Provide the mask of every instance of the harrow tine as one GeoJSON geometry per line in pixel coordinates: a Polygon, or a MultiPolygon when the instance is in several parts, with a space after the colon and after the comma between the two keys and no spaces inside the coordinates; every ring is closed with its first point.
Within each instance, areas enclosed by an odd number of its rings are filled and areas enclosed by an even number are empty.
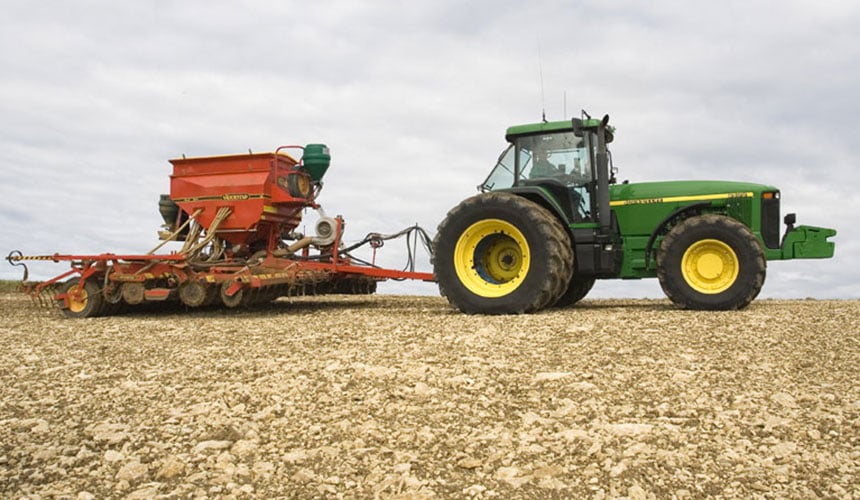
{"type": "Polygon", "coordinates": [[[50,307],[57,304],[53,299],[56,286],[51,285],[42,289],[40,293],[40,302],[43,307],[50,307]]]}
{"type": "Polygon", "coordinates": [[[46,286],[41,286],[43,283],[22,283],[21,287],[22,291],[28,295],[34,306],[45,308],[49,308],[59,306],[54,298],[58,288],[58,284],[54,283],[46,286]]]}
{"type": "Polygon", "coordinates": [[[41,307],[41,301],[38,295],[39,294],[35,294],[28,290],[25,290],[25,292],[31,302],[32,305],[39,307],[41,307]]]}

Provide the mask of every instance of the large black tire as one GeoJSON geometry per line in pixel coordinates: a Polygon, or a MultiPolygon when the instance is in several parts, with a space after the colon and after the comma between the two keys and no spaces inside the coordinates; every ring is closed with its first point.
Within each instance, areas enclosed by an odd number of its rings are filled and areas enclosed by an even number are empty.
{"type": "Polygon", "coordinates": [[[747,226],[731,218],[722,215],[708,214],[687,219],[676,226],[663,239],[657,255],[658,278],[665,293],[675,304],[688,309],[701,310],[732,310],[745,308],[758,294],[764,283],[766,272],[766,262],[761,245],[747,226]]]}
{"type": "Polygon", "coordinates": [[[583,278],[579,276],[578,277],[575,271],[566,290],[563,295],[559,298],[554,307],[567,307],[572,305],[583,299],[590,291],[595,283],[595,278],[591,277],[583,278]]]}
{"type": "Polygon", "coordinates": [[[466,199],[450,211],[439,226],[433,244],[433,257],[434,275],[441,293],[457,309],[470,314],[517,314],[534,312],[554,304],[565,291],[573,271],[573,253],[569,236],[559,219],[542,206],[512,193],[485,193],[466,199]]]}
{"type": "MultiPolygon", "coordinates": [[[[105,303],[102,292],[93,280],[86,280],[78,298],[69,298],[69,307],[65,307],[64,300],[57,301],[64,315],[71,318],[83,318],[99,316],[103,313],[105,303]]],[[[65,282],[60,288],[60,294],[67,294],[78,286],[79,278],[74,278],[65,282]]]]}

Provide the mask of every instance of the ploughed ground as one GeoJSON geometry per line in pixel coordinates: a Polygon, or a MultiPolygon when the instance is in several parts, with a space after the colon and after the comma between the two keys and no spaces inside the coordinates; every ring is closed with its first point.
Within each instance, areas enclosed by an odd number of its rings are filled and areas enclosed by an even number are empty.
{"type": "Polygon", "coordinates": [[[0,293],[0,496],[10,498],[195,498],[199,497],[394,498],[488,498],[535,497],[588,498],[809,497],[860,498],[860,301],[757,301],[739,313],[680,311],[664,300],[587,300],[573,308],[520,316],[468,316],[453,311],[441,297],[331,296],[283,300],[256,309],[184,311],[180,308],[149,308],[115,317],[67,320],[56,309],[38,309],[22,294],[0,293]]]}

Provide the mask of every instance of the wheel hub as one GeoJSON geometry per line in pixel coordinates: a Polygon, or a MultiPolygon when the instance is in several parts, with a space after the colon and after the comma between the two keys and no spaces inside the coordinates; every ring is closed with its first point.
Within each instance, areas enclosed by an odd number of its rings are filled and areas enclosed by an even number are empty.
{"type": "Polygon", "coordinates": [[[497,234],[490,237],[476,247],[476,254],[479,255],[487,274],[496,281],[501,282],[506,282],[516,277],[519,273],[522,262],[522,253],[516,242],[506,235],[502,234],[497,234]],[[487,248],[480,248],[485,245],[487,248]]]}
{"type": "Polygon", "coordinates": [[[714,239],[708,239],[695,242],[687,249],[682,258],[681,265],[682,275],[689,286],[700,293],[709,294],[716,294],[728,290],[735,282],[739,274],[739,260],[732,247],[722,241],[714,239]]]}
{"type": "Polygon", "coordinates": [[[77,287],[73,287],[68,292],[68,306],[69,310],[75,313],[79,313],[86,308],[88,299],[88,293],[85,288],[81,288],[78,292],[77,287]]]}
{"type": "Polygon", "coordinates": [[[475,223],[464,231],[458,239],[455,249],[455,269],[461,282],[472,292],[483,297],[501,297],[511,293],[521,284],[528,271],[530,263],[529,258],[528,245],[522,233],[511,223],[500,219],[485,219],[475,223]]]}
{"type": "Polygon", "coordinates": [[[705,279],[712,280],[720,276],[724,268],[722,260],[719,255],[711,254],[707,254],[701,256],[696,263],[696,271],[705,279]]]}

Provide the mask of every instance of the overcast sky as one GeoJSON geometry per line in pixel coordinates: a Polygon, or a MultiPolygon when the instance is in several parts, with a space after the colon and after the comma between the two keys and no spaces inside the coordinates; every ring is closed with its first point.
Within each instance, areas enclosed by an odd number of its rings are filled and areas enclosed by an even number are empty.
{"type": "MultiPolygon", "coordinates": [[[[273,151],[278,145],[325,142],[334,156],[319,200],[330,215],[342,214],[347,222],[347,241],[360,240],[368,231],[391,233],[418,222],[432,234],[448,210],[475,191],[504,147],[505,127],[539,120],[544,107],[549,121],[570,118],[584,108],[595,116],[608,113],[617,130],[612,152],[621,180],[724,179],[774,184],[782,190],[782,212],[797,212],[798,223],[837,228],[835,260],[770,262],[762,297],[860,298],[860,237],[855,223],[860,177],[860,2],[852,1],[528,1],[180,1],[4,1],[0,19],[0,252],[18,249],[27,254],[63,253],[146,252],[157,243],[159,193],[169,192],[170,157],[273,151]]],[[[662,297],[657,280],[599,282],[592,297],[662,297]]],[[[382,293],[438,293],[435,285],[410,282],[383,284],[382,293]]],[[[400,242],[382,248],[386,266],[401,267],[405,259],[400,242]]],[[[65,271],[63,263],[32,267],[41,279],[65,271]]],[[[0,279],[20,279],[19,271],[2,262],[0,279]]]]}

